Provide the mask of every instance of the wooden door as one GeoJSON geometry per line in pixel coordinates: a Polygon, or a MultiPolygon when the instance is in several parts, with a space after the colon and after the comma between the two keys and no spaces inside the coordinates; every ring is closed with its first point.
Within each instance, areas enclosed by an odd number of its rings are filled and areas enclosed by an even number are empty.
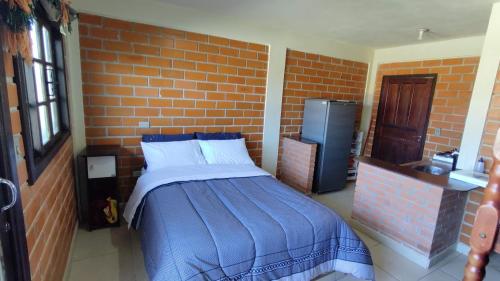
{"type": "Polygon", "coordinates": [[[13,281],[26,281],[31,280],[29,258],[28,252],[24,219],[19,187],[14,140],[12,136],[12,131],[7,89],[7,81],[4,67],[5,63],[4,58],[5,53],[0,50],[0,154],[0,178],[7,179],[0,184],[0,267],[3,267],[4,272],[0,273],[0,280],[13,281]]]}
{"type": "Polygon", "coordinates": [[[372,157],[378,159],[396,164],[400,164],[415,161],[421,160],[425,141],[428,122],[432,101],[436,77],[436,75],[416,75],[412,76],[385,76],[383,79],[380,99],[373,142],[372,157]]]}

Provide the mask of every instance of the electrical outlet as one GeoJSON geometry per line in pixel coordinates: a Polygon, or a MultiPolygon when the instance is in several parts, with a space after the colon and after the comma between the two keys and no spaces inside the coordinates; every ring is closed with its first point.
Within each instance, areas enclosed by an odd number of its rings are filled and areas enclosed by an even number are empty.
{"type": "Polygon", "coordinates": [[[141,176],[142,172],[139,170],[135,170],[137,171],[133,171],[133,177],[137,177],[141,176]]]}
{"type": "Polygon", "coordinates": [[[435,128],[435,130],[434,135],[437,136],[441,136],[441,129],[439,128],[435,128]]]}
{"type": "Polygon", "coordinates": [[[21,161],[23,158],[24,157],[23,152],[20,145],[20,137],[14,137],[14,144],[16,159],[17,162],[21,161]]]}
{"type": "Polygon", "coordinates": [[[150,124],[149,121],[142,121],[140,122],[139,123],[139,127],[142,128],[150,128],[150,124]]]}

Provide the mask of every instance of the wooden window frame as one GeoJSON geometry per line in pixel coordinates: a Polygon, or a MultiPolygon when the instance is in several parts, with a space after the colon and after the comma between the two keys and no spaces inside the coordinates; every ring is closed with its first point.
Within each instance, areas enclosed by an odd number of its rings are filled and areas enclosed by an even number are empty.
{"type": "MultiPolygon", "coordinates": [[[[49,63],[46,61],[43,49],[43,38],[41,38],[41,47],[42,58],[39,59],[33,58],[33,64],[29,65],[18,55],[14,60],[15,75],[14,79],[18,89],[19,105],[22,130],[21,134],[23,138],[28,175],[28,184],[33,185],[54,157],[71,134],[70,129],[70,123],[68,105],[68,95],[64,45],[63,37],[59,31],[59,27],[58,23],[49,21],[46,13],[42,7],[37,6],[35,10],[36,19],[40,26],[41,31],[43,26],[50,32],[50,41],[52,52],[52,64],[54,71],[54,82],[57,86],[54,89],[56,96],[54,100],[50,100],[46,67],[49,63]],[[42,64],[43,68],[43,79],[46,96],[46,100],[42,102],[37,101],[36,95],[34,75],[27,75],[27,71],[34,71],[34,62],[42,64]],[[49,120],[49,127],[50,137],[48,142],[43,144],[41,140],[41,126],[38,111],[38,107],[44,104],[47,106],[47,113],[49,120]],[[59,130],[54,136],[52,128],[52,114],[50,104],[51,101],[56,101],[58,110],[59,130]],[[33,133],[34,129],[38,131],[36,134],[33,133]]],[[[40,32],[39,36],[43,36],[40,32]]]]}

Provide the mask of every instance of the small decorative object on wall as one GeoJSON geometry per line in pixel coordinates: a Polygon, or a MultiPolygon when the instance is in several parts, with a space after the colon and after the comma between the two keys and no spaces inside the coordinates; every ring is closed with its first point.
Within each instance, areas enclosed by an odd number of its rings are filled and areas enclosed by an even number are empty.
{"type": "Polygon", "coordinates": [[[34,17],[33,12],[34,7],[31,0],[0,0],[0,14],[3,25],[5,26],[2,32],[3,36],[2,40],[3,42],[3,48],[11,54],[19,54],[24,58],[30,61],[31,59],[31,45],[28,31],[34,17]]]}
{"type": "Polygon", "coordinates": [[[76,11],[71,8],[69,0],[0,0],[0,19],[3,25],[2,38],[3,44],[2,48],[12,55],[19,55],[30,63],[32,57],[31,46],[31,40],[29,36],[30,27],[36,16],[34,12],[36,6],[39,1],[51,21],[59,22],[61,33],[66,36],[71,30],[71,21],[77,17],[76,11]]]}
{"type": "Polygon", "coordinates": [[[70,0],[39,0],[47,13],[50,19],[55,22],[58,22],[60,26],[60,30],[63,35],[66,35],[71,32],[71,21],[75,19],[77,15],[76,11],[70,7],[70,0]]]}

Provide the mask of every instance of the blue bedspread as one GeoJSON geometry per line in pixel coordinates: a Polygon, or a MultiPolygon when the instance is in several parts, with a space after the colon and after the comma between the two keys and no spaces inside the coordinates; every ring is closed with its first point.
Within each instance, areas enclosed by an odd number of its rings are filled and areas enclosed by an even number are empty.
{"type": "Polygon", "coordinates": [[[136,216],[140,216],[138,228],[140,234],[147,272],[152,281],[198,280],[274,280],[282,278],[289,280],[306,280],[304,276],[314,277],[326,271],[338,270],[364,277],[372,275],[372,261],[368,249],[341,217],[323,205],[293,190],[269,176],[221,179],[175,183],[163,185],[149,192],[136,216]]]}

